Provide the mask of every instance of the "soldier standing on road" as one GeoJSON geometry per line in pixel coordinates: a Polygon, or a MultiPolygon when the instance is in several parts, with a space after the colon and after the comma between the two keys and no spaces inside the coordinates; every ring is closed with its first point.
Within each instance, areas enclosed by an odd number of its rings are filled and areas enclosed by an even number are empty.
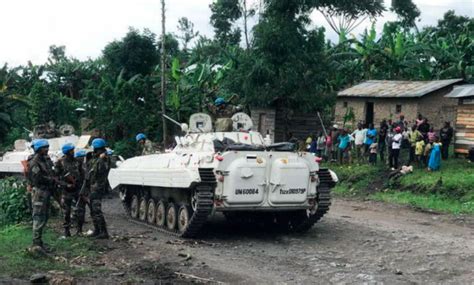
{"type": "Polygon", "coordinates": [[[32,217],[33,221],[33,246],[37,246],[44,250],[45,247],[42,238],[43,229],[44,229],[47,223],[50,203],[50,199],[54,191],[55,181],[53,170],[48,157],[49,144],[47,140],[43,139],[39,139],[34,142],[33,146],[35,154],[29,163],[29,175],[31,184],[33,188],[33,197],[32,201],[33,209],[32,217]]]}
{"type": "Polygon", "coordinates": [[[102,197],[107,191],[108,184],[107,177],[110,167],[109,157],[107,155],[105,139],[97,138],[92,141],[92,145],[94,152],[91,161],[87,163],[86,178],[86,182],[89,188],[90,193],[89,196],[89,201],[91,216],[94,226],[94,232],[89,236],[101,239],[105,239],[109,238],[105,219],[101,208],[102,206],[102,197]]]}
{"type": "Polygon", "coordinates": [[[64,237],[70,237],[71,215],[73,204],[74,203],[78,205],[74,210],[74,214],[77,224],[77,230],[76,235],[82,234],[82,229],[84,222],[85,208],[83,203],[77,203],[79,196],[79,191],[83,183],[84,173],[81,162],[74,157],[74,145],[69,143],[64,145],[62,149],[64,156],[58,160],[55,166],[55,172],[59,177],[62,193],[61,206],[63,207],[64,215],[64,237]]]}
{"type": "Polygon", "coordinates": [[[151,141],[147,139],[146,135],[142,133],[140,133],[136,135],[136,142],[138,143],[139,151],[139,155],[147,155],[152,154],[154,153],[153,146],[152,142],[151,141]]]}

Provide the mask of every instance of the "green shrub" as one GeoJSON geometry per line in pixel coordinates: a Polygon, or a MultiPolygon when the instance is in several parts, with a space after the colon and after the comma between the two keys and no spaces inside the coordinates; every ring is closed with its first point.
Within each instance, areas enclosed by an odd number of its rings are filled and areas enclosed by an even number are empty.
{"type": "Polygon", "coordinates": [[[137,149],[137,145],[134,141],[130,140],[120,140],[122,141],[117,141],[113,146],[114,154],[116,155],[120,155],[126,158],[132,157],[136,155],[137,149]]]}
{"type": "Polygon", "coordinates": [[[29,206],[30,196],[26,189],[25,183],[17,178],[10,177],[5,179],[0,180],[0,226],[17,223],[29,220],[31,216],[30,208],[29,206]]]}

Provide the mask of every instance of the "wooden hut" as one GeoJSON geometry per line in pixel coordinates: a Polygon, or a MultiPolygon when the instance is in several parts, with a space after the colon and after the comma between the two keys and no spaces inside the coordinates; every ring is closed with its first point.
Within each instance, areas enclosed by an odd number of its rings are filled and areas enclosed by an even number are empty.
{"type": "Polygon", "coordinates": [[[458,103],[455,127],[455,140],[454,142],[455,154],[462,154],[467,155],[470,149],[474,148],[474,84],[468,84],[466,85],[458,86],[454,87],[452,92],[445,96],[448,98],[457,99],[458,103]]]}

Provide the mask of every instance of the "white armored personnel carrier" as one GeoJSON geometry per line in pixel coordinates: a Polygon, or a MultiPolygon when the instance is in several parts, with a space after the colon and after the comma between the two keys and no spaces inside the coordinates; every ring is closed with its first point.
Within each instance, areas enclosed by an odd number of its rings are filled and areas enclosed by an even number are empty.
{"type": "Polygon", "coordinates": [[[130,217],[137,221],[153,225],[158,229],[183,237],[192,237],[197,234],[209,215],[221,211],[230,219],[241,219],[248,220],[257,217],[267,223],[295,231],[306,231],[328,211],[330,204],[330,190],[337,181],[337,176],[329,170],[320,168],[316,157],[309,153],[295,151],[292,143],[269,144],[260,133],[252,131],[252,122],[249,116],[243,113],[233,115],[233,132],[214,132],[211,117],[203,113],[191,115],[189,128],[185,123],[181,125],[185,135],[175,138],[176,146],[171,152],[136,157],[126,160],[110,171],[108,179],[112,189],[118,189],[125,208],[130,217]]]}
{"type": "MultiPolygon", "coordinates": [[[[20,176],[24,174],[27,159],[31,155],[35,153],[31,146],[31,142],[21,139],[14,142],[14,150],[5,153],[4,155],[0,156],[0,177],[7,176],[20,176]]],[[[64,125],[60,127],[59,132],[56,137],[48,137],[47,139],[49,143],[49,155],[53,162],[62,156],[61,147],[67,143],[73,143],[78,148],[86,148],[90,137],[89,135],[84,135],[80,137],[74,134],[74,128],[69,125],[64,125]]],[[[30,136],[32,138],[40,138],[35,130],[30,136]]]]}

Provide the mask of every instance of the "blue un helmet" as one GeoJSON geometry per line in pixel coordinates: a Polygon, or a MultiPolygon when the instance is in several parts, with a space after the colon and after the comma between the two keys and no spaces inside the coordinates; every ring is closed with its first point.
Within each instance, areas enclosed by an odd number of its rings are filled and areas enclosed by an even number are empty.
{"type": "Polygon", "coordinates": [[[94,150],[98,149],[103,148],[106,146],[106,141],[104,139],[100,138],[97,138],[93,140],[91,144],[94,150]]]}
{"type": "Polygon", "coordinates": [[[81,149],[77,151],[76,150],[74,157],[78,158],[85,157],[86,155],[86,150],[82,149],[81,149]]]}
{"type": "Polygon", "coordinates": [[[136,140],[138,143],[138,141],[146,139],[146,135],[142,133],[140,133],[136,135],[136,140]]]}
{"type": "Polygon", "coordinates": [[[215,100],[214,104],[216,104],[214,105],[218,107],[225,104],[226,103],[224,98],[220,97],[219,97],[215,100]]]}
{"type": "Polygon", "coordinates": [[[38,139],[33,141],[33,148],[35,152],[37,152],[42,148],[49,147],[49,142],[45,139],[38,139]]]}
{"type": "Polygon", "coordinates": [[[68,144],[64,144],[62,147],[62,153],[65,155],[72,150],[76,149],[75,148],[75,146],[71,143],[66,143],[68,144]]]}

